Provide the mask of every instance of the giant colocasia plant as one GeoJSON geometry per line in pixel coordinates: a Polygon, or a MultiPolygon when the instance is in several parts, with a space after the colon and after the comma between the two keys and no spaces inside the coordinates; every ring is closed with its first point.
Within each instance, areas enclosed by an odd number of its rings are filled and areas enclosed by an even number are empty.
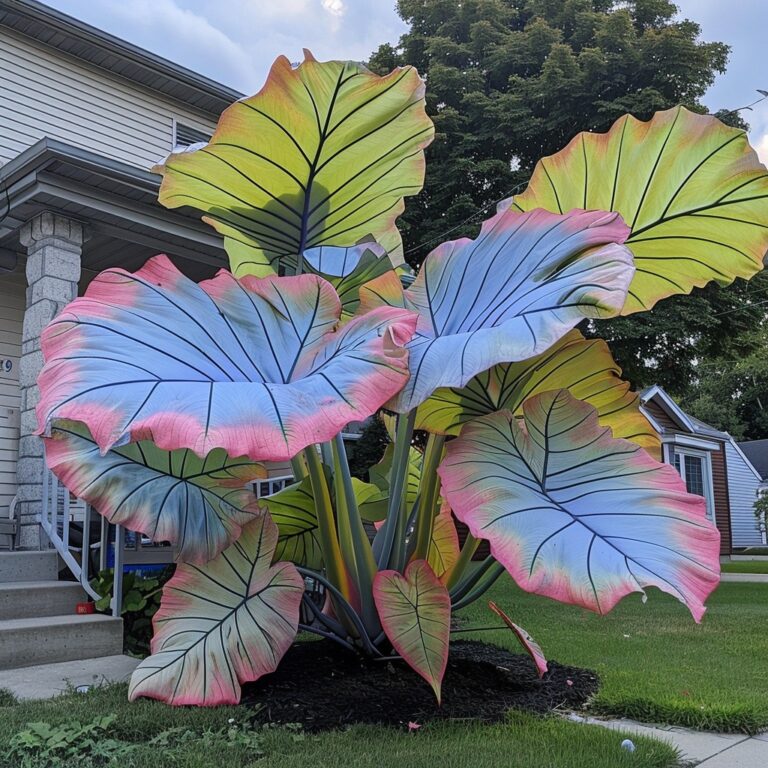
{"type": "MultiPolygon", "coordinates": [[[[156,256],[137,272],[108,268],[45,329],[38,415],[48,462],[64,484],[114,522],[176,546],[179,561],[156,616],[152,653],[133,674],[129,697],[152,697],[176,704],[213,705],[239,701],[241,684],[273,671],[301,628],[373,657],[398,654],[432,686],[438,698],[449,649],[451,611],[479,597],[505,569],[526,590],[604,613],[626,595],[653,586],[679,598],[700,621],[706,598],[718,583],[719,537],[700,496],[690,495],[672,466],[661,463],[660,444],[602,341],[584,339],[575,327],[581,322],[636,312],[714,279],[724,285],[760,271],[768,242],[768,176],[741,132],[679,107],[644,123],[625,116],[606,134],[581,134],[558,155],[541,160],[525,193],[502,204],[475,238],[446,242],[433,250],[408,288],[395,218],[423,182],[425,149],[434,133],[424,110],[424,84],[411,67],[380,78],[355,63],[318,62],[309,53],[298,67],[279,57],[262,91],[227,108],[209,144],[171,155],[159,165],[161,204],[197,207],[222,235],[232,268],[198,284],[187,278],[164,256],[156,256]],[[393,426],[393,441],[367,484],[350,476],[341,433],[347,422],[366,419],[382,408],[393,426]],[[296,483],[258,503],[248,487],[265,473],[264,462],[291,460],[296,483]],[[322,609],[307,599],[306,577],[323,583],[327,600],[322,609]],[[472,562],[481,539],[490,543],[490,557],[472,562]],[[422,451],[413,446],[414,429],[429,433],[422,451]],[[455,519],[471,531],[460,548],[455,519]]],[[[491,606],[524,643],[541,673],[547,668],[538,646],[495,605],[491,606]]]]}

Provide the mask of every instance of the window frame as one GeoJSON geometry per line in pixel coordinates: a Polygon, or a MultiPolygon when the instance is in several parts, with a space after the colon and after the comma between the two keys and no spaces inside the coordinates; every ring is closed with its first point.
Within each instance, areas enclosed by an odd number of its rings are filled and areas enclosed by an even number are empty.
{"type": "Polygon", "coordinates": [[[697,449],[677,443],[664,443],[665,461],[679,473],[684,482],[686,482],[685,469],[685,456],[702,459],[702,480],[706,505],[707,516],[712,522],[716,521],[711,451],[697,449]],[[675,465],[674,458],[678,454],[681,458],[679,470],[675,465]]]}

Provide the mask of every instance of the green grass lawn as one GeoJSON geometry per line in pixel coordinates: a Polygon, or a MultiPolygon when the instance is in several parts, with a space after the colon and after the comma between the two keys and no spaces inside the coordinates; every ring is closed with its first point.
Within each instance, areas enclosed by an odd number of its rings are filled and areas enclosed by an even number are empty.
{"type": "MultiPolygon", "coordinates": [[[[106,733],[94,741],[109,754],[94,765],[127,768],[219,768],[291,768],[295,766],[383,768],[473,767],[484,768],[671,768],[678,763],[673,750],[662,743],[635,739],[638,749],[633,755],[620,750],[620,734],[555,718],[538,718],[514,711],[503,724],[456,722],[427,724],[411,735],[403,728],[358,727],[345,731],[315,736],[288,729],[266,728],[255,732],[239,727],[247,722],[249,712],[246,708],[180,709],[148,701],[127,704],[124,684],[44,702],[16,703],[0,695],[0,768],[50,768],[73,765],[90,768],[86,753],[77,748],[78,760],[57,763],[31,753],[26,761],[8,754],[12,738],[34,723],[88,723],[106,714],[115,716],[106,733]]],[[[628,598],[606,617],[523,593],[505,577],[489,593],[514,619],[528,629],[551,659],[597,670],[603,685],[591,705],[592,712],[709,729],[756,731],[768,725],[768,584],[723,583],[711,599],[703,624],[695,625],[686,610],[674,600],[652,589],[645,606],[637,596],[628,598]]],[[[462,612],[464,628],[499,625],[483,599],[462,612]]],[[[519,650],[509,630],[495,630],[460,633],[457,637],[474,637],[519,650]]]]}
{"type": "MultiPolygon", "coordinates": [[[[47,759],[28,760],[26,764],[6,754],[12,736],[32,722],[46,722],[53,726],[74,721],[85,723],[107,714],[117,715],[105,738],[114,740],[115,753],[110,762],[95,763],[113,768],[221,768],[350,768],[467,768],[672,768],[679,764],[673,748],[656,741],[633,737],[638,749],[633,755],[619,748],[624,735],[594,726],[581,725],[556,718],[540,718],[513,712],[505,723],[493,725],[464,722],[425,725],[416,732],[367,726],[316,736],[284,729],[267,728],[246,737],[237,737],[237,726],[248,714],[243,708],[195,709],[172,708],[149,700],[128,704],[125,685],[118,685],[84,694],[69,694],[51,701],[0,706],[0,767],[5,768],[51,768],[56,764],[47,759]],[[163,746],[147,747],[147,741],[167,733],[163,746]]],[[[85,753],[78,749],[79,759],[59,765],[89,768],[85,753]]]]}
{"type": "MultiPolygon", "coordinates": [[[[527,629],[550,658],[566,663],[597,670],[603,685],[590,707],[593,712],[713,730],[757,731],[768,727],[768,584],[722,583],[708,602],[709,608],[701,625],[696,625],[685,608],[673,598],[651,589],[645,605],[638,596],[627,597],[606,617],[521,592],[506,576],[487,594],[515,621],[527,629]]],[[[484,598],[463,611],[465,627],[498,625],[484,598]]],[[[516,640],[507,630],[460,634],[515,648],[516,640]]]]}
{"type": "Polygon", "coordinates": [[[725,573],[741,573],[764,574],[768,574],[768,560],[760,561],[734,561],[725,563],[721,563],[721,570],[725,573]]]}

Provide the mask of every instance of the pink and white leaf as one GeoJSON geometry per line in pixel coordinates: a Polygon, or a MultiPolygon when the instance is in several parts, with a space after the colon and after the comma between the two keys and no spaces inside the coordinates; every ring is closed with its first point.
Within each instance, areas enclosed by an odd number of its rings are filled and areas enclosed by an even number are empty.
{"type": "Polygon", "coordinates": [[[135,274],[117,268],[104,271],[91,284],[84,297],[76,299],[44,330],[42,345],[46,362],[39,379],[41,399],[37,412],[41,431],[47,433],[54,418],[85,422],[102,451],[129,441],[150,439],[162,449],[188,448],[202,456],[219,447],[232,456],[246,456],[254,460],[287,460],[310,444],[330,439],[350,421],[365,419],[402,387],[408,376],[408,354],[403,347],[414,331],[415,315],[403,309],[383,308],[353,318],[339,331],[340,301],[331,284],[316,275],[237,279],[222,269],[215,278],[198,284],[182,275],[166,256],[156,256],[135,274]]]}
{"type": "Polygon", "coordinates": [[[439,469],[443,492],[457,517],[467,524],[474,536],[489,540],[491,552],[523,589],[606,614],[623,596],[654,586],[680,599],[698,622],[705,611],[704,602],[719,582],[719,532],[707,518],[705,498],[687,493],[684,483],[673,467],[657,462],[635,443],[612,437],[609,428],[599,427],[597,409],[573,397],[566,389],[539,394],[524,403],[521,423],[508,411],[493,413],[466,424],[459,438],[446,444],[446,457],[439,469]]]}
{"type": "Polygon", "coordinates": [[[420,314],[415,336],[409,343],[411,378],[389,406],[403,414],[422,403],[439,387],[462,387],[475,375],[499,363],[522,361],[545,351],[583,319],[616,316],[622,309],[634,271],[632,254],[623,244],[630,230],[616,213],[574,210],[560,216],[540,209],[521,214],[511,211],[501,212],[485,222],[476,240],[463,239],[442,244],[428,255],[413,285],[398,297],[397,287],[381,278],[361,292],[363,307],[402,303],[420,314]]]}
{"type": "Polygon", "coordinates": [[[241,538],[203,567],[182,562],[164,588],[161,605],[153,620],[154,634],[151,645],[152,654],[141,662],[132,675],[129,691],[129,700],[146,697],[177,705],[213,706],[239,703],[242,683],[255,680],[274,671],[294,640],[298,628],[300,604],[304,590],[304,582],[293,564],[282,562],[271,565],[278,535],[277,527],[266,513],[244,527],[241,538]]]}
{"type": "Polygon", "coordinates": [[[447,664],[450,635],[450,617],[451,607],[449,593],[425,560],[416,560],[407,567],[404,576],[393,570],[380,571],[374,578],[373,595],[383,630],[397,652],[410,666],[432,686],[439,704],[441,697],[441,685],[447,664]]]}

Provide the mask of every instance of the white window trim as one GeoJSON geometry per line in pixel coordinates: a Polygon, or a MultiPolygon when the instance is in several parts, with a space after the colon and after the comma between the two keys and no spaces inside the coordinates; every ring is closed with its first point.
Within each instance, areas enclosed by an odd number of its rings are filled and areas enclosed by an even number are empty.
{"type": "MultiPolygon", "coordinates": [[[[702,458],[703,476],[703,480],[708,518],[715,523],[714,493],[712,467],[711,458],[711,452],[706,450],[697,450],[686,446],[682,447],[677,444],[674,447],[674,452],[682,456],[688,455],[692,457],[702,458]]],[[[674,467],[672,460],[672,453],[673,447],[669,444],[664,444],[665,457],[665,461],[674,467]]],[[[681,476],[685,482],[685,464],[684,460],[680,463],[682,471],[681,476]]]]}
{"type": "Polygon", "coordinates": [[[677,433],[665,435],[662,438],[663,443],[672,444],[680,446],[707,451],[716,451],[720,449],[722,443],[690,435],[677,433]]]}

